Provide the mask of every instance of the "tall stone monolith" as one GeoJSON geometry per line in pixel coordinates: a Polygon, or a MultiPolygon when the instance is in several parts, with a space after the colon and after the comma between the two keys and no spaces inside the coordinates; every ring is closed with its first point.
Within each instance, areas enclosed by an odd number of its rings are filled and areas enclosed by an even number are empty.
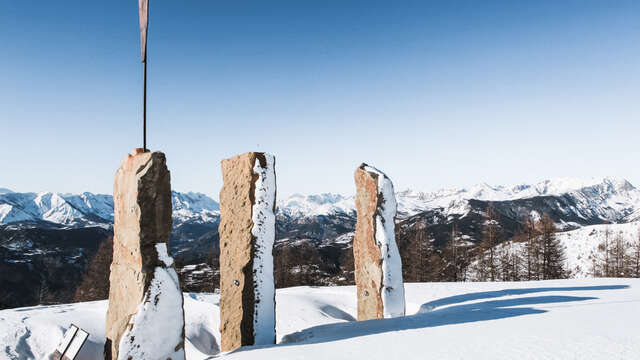
{"type": "Polygon", "coordinates": [[[273,249],[275,237],[275,201],[276,195],[275,158],[270,154],[250,152],[222,161],[223,187],[220,193],[220,223],[219,228],[220,242],[220,326],[222,351],[229,351],[246,345],[271,344],[275,343],[275,289],[273,275],[273,249]]]}
{"type": "Polygon", "coordinates": [[[395,220],[397,205],[391,180],[382,172],[366,164],[363,164],[355,170],[357,223],[353,246],[356,284],[357,288],[357,298],[358,320],[395,317],[405,315],[405,302],[401,259],[395,239],[395,220]]]}
{"type": "Polygon", "coordinates": [[[115,177],[113,197],[114,201],[114,223],[113,260],[111,265],[109,303],[106,321],[105,359],[161,359],[184,360],[184,322],[183,299],[173,261],[168,253],[169,239],[172,227],[172,211],[170,177],[164,153],[158,152],[145,152],[137,148],[123,159],[115,177]]]}

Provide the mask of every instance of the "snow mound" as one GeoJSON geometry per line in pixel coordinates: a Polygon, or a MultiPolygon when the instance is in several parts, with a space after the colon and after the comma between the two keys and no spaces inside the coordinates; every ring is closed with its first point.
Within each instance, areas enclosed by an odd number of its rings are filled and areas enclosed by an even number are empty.
{"type": "Polygon", "coordinates": [[[118,360],[136,359],[185,359],[182,337],[184,325],[183,299],[176,271],[170,267],[173,263],[173,259],[168,255],[166,243],[157,243],[156,248],[159,259],[164,265],[154,268],[154,275],[147,292],[135,315],[131,318],[130,325],[122,336],[119,346],[118,360]]]}

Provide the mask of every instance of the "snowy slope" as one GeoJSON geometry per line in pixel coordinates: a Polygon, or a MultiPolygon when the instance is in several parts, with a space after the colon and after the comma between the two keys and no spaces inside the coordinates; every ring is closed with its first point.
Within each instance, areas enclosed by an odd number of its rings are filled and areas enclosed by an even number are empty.
{"type": "MultiPolygon", "coordinates": [[[[566,265],[570,272],[570,277],[575,278],[588,278],[593,277],[593,259],[601,254],[598,250],[598,245],[603,244],[608,230],[609,244],[613,244],[616,236],[620,236],[629,246],[628,252],[631,254],[631,250],[630,245],[636,243],[640,234],[640,222],[632,222],[630,223],[586,226],[575,230],[556,233],[556,236],[564,250],[566,258],[566,265]]],[[[513,251],[521,252],[526,243],[518,243],[506,242],[496,247],[500,251],[508,247],[513,251]]]]}
{"type": "MultiPolygon", "coordinates": [[[[594,279],[506,283],[406,283],[407,317],[355,322],[356,308],[355,287],[303,287],[283,289],[277,291],[277,337],[279,344],[244,348],[230,353],[219,354],[218,345],[220,341],[218,295],[185,294],[186,342],[187,360],[198,360],[211,358],[236,359],[386,359],[636,359],[640,358],[640,322],[626,320],[640,318],[640,279],[594,279]]],[[[91,335],[80,359],[100,358],[104,337],[104,318],[107,306],[106,301],[25,308],[0,311],[0,359],[46,359],[71,322],[89,331],[91,335]]]]}
{"type": "Polygon", "coordinates": [[[608,230],[609,243],[612,244],[616,236],[621,236],[624,241],[630,244],[638,241],[640,226],[640,222],[634,222],[632,223],[588,226],[580,229],[557,234],[558,238],[564,246],[568,265],[573,277],[578,278],[586,278],[592,276],[592,260],[594,256],[598,256],[598,246],[604,242],[608,230]]]}

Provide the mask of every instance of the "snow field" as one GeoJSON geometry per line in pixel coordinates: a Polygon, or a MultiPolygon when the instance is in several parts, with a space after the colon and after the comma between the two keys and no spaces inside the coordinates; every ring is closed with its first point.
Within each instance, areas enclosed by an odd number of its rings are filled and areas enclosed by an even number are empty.
{"type": "MultiPolygon", "coordinates": [[[[640,303],[640,279],[574,279],[545,281],[506,283],[405,283],[408,317],[355,322],[356,310],[355,287],[300,287],[277,290],[277,337],[279,344],[247,347],[228,353],[219,353],[219,296],[214,294],[184,294],[186,326],[186,355],[189,360],[220,358],[229,359],[392,359],[603,359],[640,359],[640,303]]],[[[101,356],[104,339],[104,323],[107,301],[24,308],[0,311],[0,359],[47,359],[71,322],[91,333],[79,359],[95,359],[101,356]]]]}

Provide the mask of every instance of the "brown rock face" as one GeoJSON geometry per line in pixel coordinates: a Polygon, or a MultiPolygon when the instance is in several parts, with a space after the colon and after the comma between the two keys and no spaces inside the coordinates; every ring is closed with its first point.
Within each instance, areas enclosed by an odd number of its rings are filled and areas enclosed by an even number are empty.
{"type": "MultiPolygon", "coordinates": [[[[267,159],[265,154],[250,152],[222,161],[222,168],[224,185],[220,193],[220,211],[221,215],[219,228],[220,240],[220,317],[221,351],[229,351],[245,345],[253,345],[256,340],[255,323],[257,299],[256,294],[257,281],[255,277],[254,264],[256,257],[256,237],[251,233],[255,224],[252,218],[256,191],[256,182],[259,178],[254,169],[257,160],[262,167],[266,169],[267,159]]],[[[270,249],[261,249],[271,257],[273,243],[270,249]]],[[[275,342],[275,330],[273,330],[274,337],[271,343],[275,342]]],[[[272,311],[274,317],[275,309],[266,309],[272,311]]]]}
{"type": "MultiPolygon", "coordinates": [[[[172,226],[172,214],[170,174],[166,166],[165,154],[158,152],[143,152],[140,148],[124,157],[115,177],[114,188],[114,224],[113,257],[110,276],[109,306],[106,321],[106,330],[105,359],[117,359],[120,341],[130,322],[149,290],[149,285],[154,277],[154,270],[158,267],[168,267],[159,258],[156,244],[163,243],[168,247],[170,233],[172,226]]],[[[175,344],[177,350],[184,346],[184,320],[182,326],[182,343],[175,344]]],[[[182,303],[179,308],[171,309],[184,319],[182,303]]]]}
{"type": "Polygon", "coordinates": [[[355,279],[357,287],[357,298],[358,320],[366,320],[384,317],[381,293],[383,276],[382,267],[381,252],[375,240],[376,224],[375,218],[378,204],[378,175],[368,172],[361,166],[355,171],[356,195],[355,203],[357,214],[357,222],[353,246],[355,271],[355,279]]]}

